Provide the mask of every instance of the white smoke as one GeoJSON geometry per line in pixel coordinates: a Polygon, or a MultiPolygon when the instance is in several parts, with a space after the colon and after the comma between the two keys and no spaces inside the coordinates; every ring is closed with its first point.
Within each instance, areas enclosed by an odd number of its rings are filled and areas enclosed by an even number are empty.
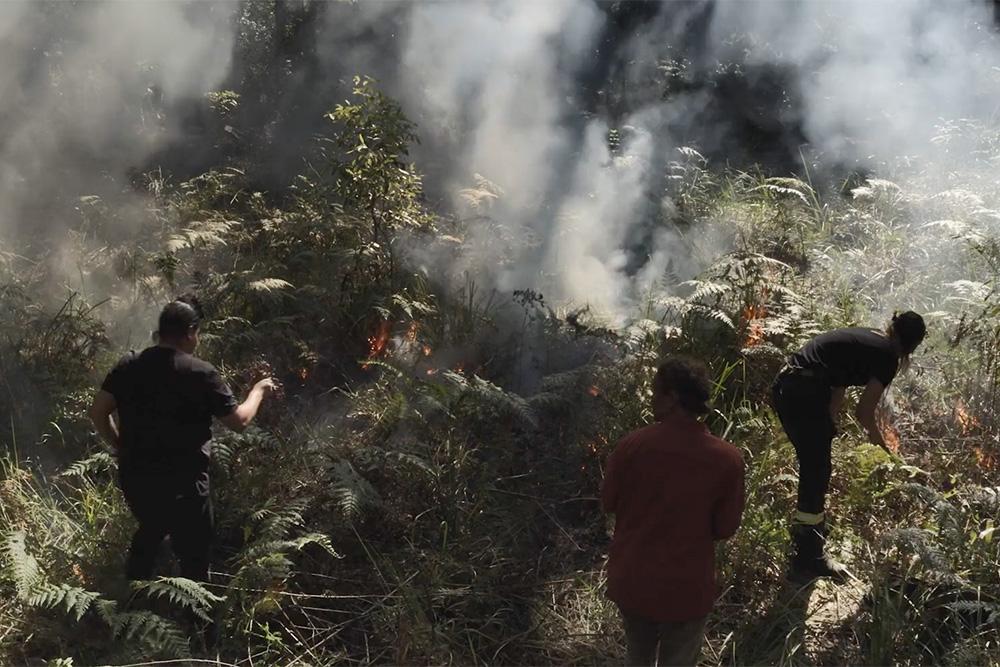
{"type": "MultiPolygon", "coordinates": [[[[90,194],[101,185],[116,184],[123,191],[128,170],[141,166],[144,159],[181,132],[163,111],[178,102],[205,94],[219,84],[229,72],[235,3],[131,2],[39,3],[23,0],[0,4],[0,119],[4,125],[0,147],[0,232],[13,225],[52,229],[51,220],[26,220],[39,213],[25,207],[90,194]]],[[[59,214],[54,210],[44,209],[44,216],[59,214]]]]}
{"type": "MultiPolygon", "coordinates": [[[[625,84],[626,117],[582,117],[578,80],[603,43],[609,15],[592,0],[494,0],[469,2],[360,2],[328,11],[318,40],[319,56],[331,72],[386,75],[388,92],[402,99],[432,145],[449,148],[428,157],[446,166],[434,174],[455,197],[480,174],[504,191],[489,214],[511,233],[535,240],[510,263],[478,265],[503,292],[524,287],[543,291],[551,302],[587,303],[619,320],[631,311],[669,262],[683,265],[676,237],[668,228],[645,229],[662,196],[662,169],[681,139],[670,135],[678,127],[698,127],[711,98],[704,90],[664,97],[649,79],[663,54],[688,39],[688,23],[708,5],[695,2],[663,2],[617,45],[615,80],[625,84]],[[631,128],[614,151],[606,139],[611,128],[631,128]],[[642,245],[640,262],[629,261],[638,241],[642,245]]],[[[211,91],[230,75],[237,2],[141,2],[34,3],[0,2],[0,123],[0,232],[40,214],[26,207],[42,190],[69,198],[109,187],[126,191],[125,174],[183,133],[171,106],[211,91]]],[[[701,61],[722,60],[781,65],[796,72],[805,137],[831,160],[874,165],[928,152],[943,120],[992,118],[998,108],[997,41],[991,33],[988,2],[898,2],[754,2],[717,0],[701,61]],[[732,35],[749,33],[767,47],[749,48],[732,35]]],[[[716,153],[725,151],[726,133],[709,127],[700,134],[716,153]]],[[[473,227],[472,235],[493,232],[473,227]]]]}
{"type": "Polygon", "coordinates": [[[900,2],[871,2],[856,0],[829,2],[744,2],[737,0],[719,0],[713,27],[713,38],[718,54],[797,67],[804,108],[804,130],[811,143],[835,159],[872,164],[927,154],[942,121],[960,119],[989,120],[998,111],[1000,45],[993,33],[990,2],[911,0],[900,2]],[[751,33],[767,47],[734,54],[724,47],[725,39],[737,33],[751,33]]]}
{"type": "MultiPolygon", "coordinates": [[[[630,89],[625,96],[641,102],[620,125],[632,125],[636,133],[617,156],[609,151],[604,120],[592,119],[579,132],[579,109],[569,97],[574,62],[595,49],[606,18],[589,0],[565,0],[537,3],[504,0],[497,2],[420,4],[412,10],[403,67],[411,84],[406,92],[433,110],[423,117],[444,128],[471,124],[468,140],[452,158],[452,191],[468,185],[475,173],[497,183],[505,194],[493,214],[514,230],[525,226],[541,240],[542,251],[521,258],[496,278],[499,289],[536,288],[559,300],[587,303],[618,318],[629,312],[666,265],[677,244],[673,234],[661,230],[648,239],[648,262],[638,274],[626,270],[626,241],[643,219],[643,200],[651,195],[652,168],[679,144],[664,133],[664,118],[696,124],[707,100],[697,93],[664,98],[630,89]]],[[[997,113],[999,48],[990,28],[989,3],[914,0],[909,2],[754,2],[718,0],[707,40],[707,58],[753,66],[775,65],[792,72],[801,101],[803,132],[826,161],[884,168],[930,154],[943,121],[953,119],[989,119],[997,113]]],[[[647,85],[642,77],[666,45],[679,43],[688,20],[705,7],[696,3],[662,3],[658,17],[645,23],[620,46],[625,64],[620,74],[634,89],[647,85]]]]}
{"type": "Polygon", "coordinates": [[[480,174],[505,192],[493,213],[501,222],[539,238],[542,246],[496,276],[498,288],[505,291],[521,288],[541,289],[555,301],[590,305],[610,315],[620,315],[634,295],[634,283],[625,275],[625,241],[647,193],[652,143],[644,109],[628,120],[636,126],[634,136],[622,145],[621,155],[613,155],[608,145],[608,125],[601,119],[583,120],[572,98],[576,63],[594,49],[606,18],[590,0],[564,0],[536,3],[509,1],[489,3],[427,3],[413,9],[403,67],[414,79],[410,95],[421,98],[439,125],[459,127],[473,118],[467,141],[453,161],[453,192],[469,185],[474,174],[480,174]]]}

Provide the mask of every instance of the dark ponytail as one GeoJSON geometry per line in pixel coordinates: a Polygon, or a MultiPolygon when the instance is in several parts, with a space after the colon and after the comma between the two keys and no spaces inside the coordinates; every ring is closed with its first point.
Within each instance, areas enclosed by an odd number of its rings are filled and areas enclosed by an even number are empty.
{"type": "Polygon", "coordinates": [[[897,339],[902,347],[903,355],[907,357],[913,353],[923,340],[926,334],[926,326],[922,316],[911,310],[900,314],[894,312],[888,331],[889,335],[897,339]]]}

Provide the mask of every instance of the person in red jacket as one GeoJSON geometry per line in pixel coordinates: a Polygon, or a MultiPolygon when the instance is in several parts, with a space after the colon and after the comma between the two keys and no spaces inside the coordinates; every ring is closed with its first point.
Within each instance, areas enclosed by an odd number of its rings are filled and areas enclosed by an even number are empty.
{"type": "Polygon", "coordinates": [[[652,406],[655,423],[622,437],[608,460],[601,495],[604,512],[616,515],[607,571],[609,598],[617,604],[624,619],[629,665],[696,665],[701,648],[707,617],[715,601],[714,542],[733,536],[740,524],[744,503],[744,465],[739,449],[712,435],[698,417],[707,413],[711,385],[704,367],[691,361],[673,358],[660,365],[654,378],[652,406]]]}

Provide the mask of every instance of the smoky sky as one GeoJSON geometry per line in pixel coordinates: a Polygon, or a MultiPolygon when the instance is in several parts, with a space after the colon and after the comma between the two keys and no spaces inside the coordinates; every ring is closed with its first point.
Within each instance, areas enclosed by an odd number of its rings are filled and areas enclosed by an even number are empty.
{"type": "MultiPolygon", "coordinates": [[[[21,243],[54,244],[75,224],[74,201],[93,193],[142,206],[133,184],[136,172],[166,163],[182,178],[185,167],[205,169],[208,138],[192,132],[189,114],[208,92],[229,87],[247,95],[244,137],[268,137],[271,148],[260,153],[271,186],[290,182],[324,126],[322,114],[347,94],[352,74],[374,75],[417,123],[422,143],[413,153],[435,205],[462,212],[461,191],[486,178],[501,193],[485,213],[514,236],[529,238],[512,261],[471,266],[501,290],[539,288],[553,300],[587,303],[618,318],[629,311],[668,264],[684,269],[685,258],[663,194],[665,171],[680,146],[691,145],[722,162],[764,159],[766,151],[796,157],[804,144],[830,162],[880,167],[902,157],[931,157],[940,123],[956,119],[992,120],[997,112],[999,56],[989,3],[972,1],[836,2],[709,0],[615,3],[590,0],[497,0],[490,2],[288,2],[286,12],[311,11],[306,57],[280,55],[266,86],[251,76],[244,39],[264,39],[275,13],[261,12],[251,30],[239,21],[269,3],[205,2],[3,2],[0,10],[0,232],[19,231],[21,243]],[[665,91],[664,67],[682,61],[687,72],[665,91]]],[[[469,243],[493,231],[471,225],[469,243]]],[[[129,208],[118,215],[127,226],[129,208]]]]}

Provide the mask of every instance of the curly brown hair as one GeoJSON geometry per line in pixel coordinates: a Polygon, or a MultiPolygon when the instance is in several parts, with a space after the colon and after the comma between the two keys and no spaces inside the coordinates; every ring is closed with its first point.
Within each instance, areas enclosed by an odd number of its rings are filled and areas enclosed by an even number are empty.
{"type": "Polygon", "coordinates": [[[709,413],[708,403],[711,396],[712,384],[707,369],[702,363],[684,357],[672,357],[660,363],[654,378],[654,385],[657,391],[663,394],[675,394],[682,408],[691,413],[698,415],[709,413]]]}

